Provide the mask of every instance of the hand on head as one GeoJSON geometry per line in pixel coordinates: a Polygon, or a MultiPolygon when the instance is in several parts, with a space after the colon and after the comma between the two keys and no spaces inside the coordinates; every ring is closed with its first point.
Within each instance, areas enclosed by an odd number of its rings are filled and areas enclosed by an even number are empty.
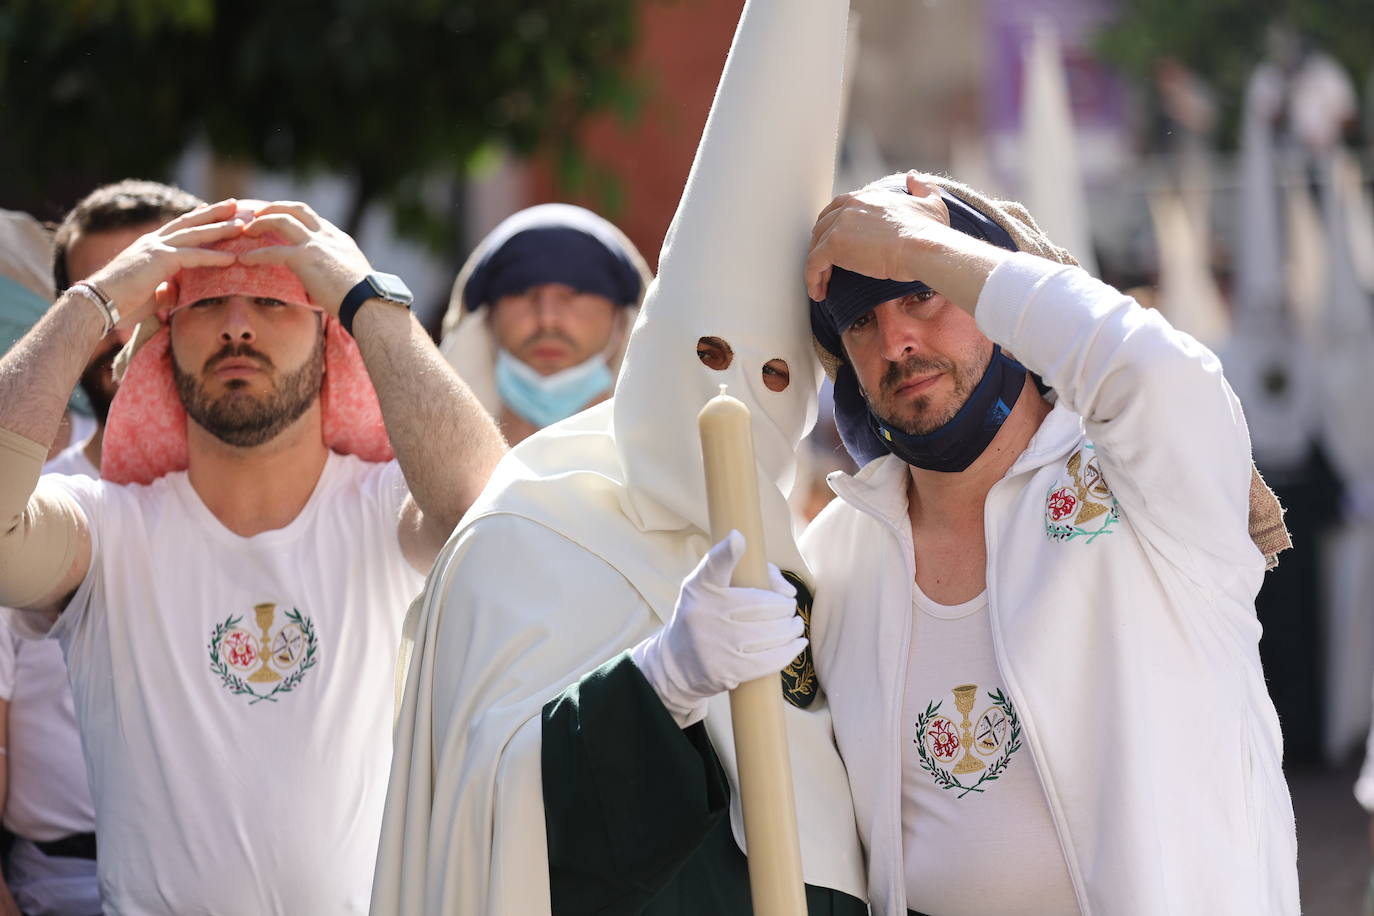
{"type": "MultiPolygon", "coordinates": [[[[193,210],[140,237],[86,280],[105,292],[122,312],[121,327],[130,327],[153,315],[155,294],[159,302],[166,302],[171,279],[182,269],[194,267],[226,267],[234,263],[236,257],[232,253],[208,249],[201,246],[235,237],[244,231],[245,222],[237,216],[237,201],[226,200],[193,210]]],[[[174,289],[170,297],[175,300],[174,289]]]]}
{"type": "Polygon", "coordinates": [[[278,201],[261,208],[243,230],[246,236],[253,237],[276,232],[286,243],[255,249],[239,256],[240,262],[247,265],[282,265],[288,267],[299,277],[312,301],[330,315],[337,315],[345,295],[372,270],[368,260],[350,236],[317,214],[305,203],[278,201]]]}
{"type": "Polygon", "coordinates": [[[948,210],[937,188],[922,181],[918,173],[911,171],[906,176],[907,195],[882,188],[869,188],[836,197],[819,215],[813,229],[809,254],[804,267],[808,296],[817,301],[825,298],[832,268],[837,266],[875,279],[888,279],[902,282],[920,280],[913,272],[912,245],[935,226],[949,226],[948,210]]]}
{"type": "Polygon", "coordinates": [[[247,265],[286,265],[302,282],[312,302],[334,315],[347,292],[371,270],[369,263],[351,237],[315,213],[308,205],[296,202],[273,202],[250,214],[240,211],[237,200],[230,199],[200,207],[139,238],[88,280],[109,295],[122,312],[121,327],[130,327],[154,315],[155,311],[174,308],[178,298],[175,276],[183,269],[201,267],[227,267],[238,261],[247,265]],[[254,237],[274,232],[285,241],[238,255],[205,247],[240,235],[254,237]]]}

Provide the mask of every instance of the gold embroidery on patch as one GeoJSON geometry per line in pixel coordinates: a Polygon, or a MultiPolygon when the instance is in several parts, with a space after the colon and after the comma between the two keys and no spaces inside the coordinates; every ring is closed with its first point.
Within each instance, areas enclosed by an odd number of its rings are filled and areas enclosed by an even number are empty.
{"type": "Polygon", "coordinates": [[[815,700],[819,685],[810,644],[811,632],[811,616],[814,600],[811,591],[800,577],[788,571],[783,571],[782,576],[797,589],[797,612],[804,622],[804,634],[808,640],[808,645],[781,673],[782,688],[785,699],[795,707],[805,709],[815,700]]]}
{"type": "Polygon", "coordinates": [[[1066,468],[1069,478],[1067,485],[1060,484],[1050,492],[1047,502],[1046,517],[1046,532],[1052,539],[1063,540],[1086,536],[1089,544],[1100,535],[1110,533],[1119,518],[1118,505],[1107,484],[1092,446],[1087,444],[1084,450],[1076,451],[1067,461],[1066,468]],[[1091,529],[1083,526],[1095,519],[1103,519],[1099,525],[1091,529]],[[1085,449],[1089,452],[1085,461],[1085,449]]]}

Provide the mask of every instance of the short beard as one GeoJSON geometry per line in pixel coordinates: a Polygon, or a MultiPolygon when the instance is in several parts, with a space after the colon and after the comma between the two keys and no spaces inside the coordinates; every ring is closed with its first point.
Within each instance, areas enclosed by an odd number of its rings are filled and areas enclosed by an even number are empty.
{"type": "Polygon", "coordinates": [[[932,399],[925,395],[918,396],[903,408],[910,413],[907,417],[898,416],[884,404],[876,405],[870,400],[870,409],[886,425],[913,436],[923,436],[934,432],[949,423],[964,405],[987,371],[988,360],[959,365],[949,360],[918,357],[912,357],[901,363],[890,362],[880,381],[879,388],[884,400],[895,395],[896,388],[912,377],[938,372],[952,373],[954,389],[946,407],[937,414],[928,415],[932,399]]]}
{"type": "Polygon", "coordinates": [[[79,381],[80,388],[86,395],[98,424],[102,426],[106,423],[111,404],[116,392],[112,371],[113,363],[120,349],[118,345],[112,345],[99,355],[83,372],[79,381]]]}
{"type": "MultiPolygon", "coordinates": [[[[175,383],[181,401],[189,417],[216,438],[230,446],[248,448],[264,444],[277,436],[303,415],[318,399],[324,372],[324,335],[319,335],[313,352],[303,365],[291,372],[280,376],[275,389],[260,399],[236,390],[240,386],[230,382],[230,391],[213,400],[197,376],[181,370],[173,355],[172,363],[175,383]]],[[[203,371],[225,358],[244,357],[255,359],[268,368],[273,368],[269,358],[245,344],[227,344],[206,361],[203,371]]]]}

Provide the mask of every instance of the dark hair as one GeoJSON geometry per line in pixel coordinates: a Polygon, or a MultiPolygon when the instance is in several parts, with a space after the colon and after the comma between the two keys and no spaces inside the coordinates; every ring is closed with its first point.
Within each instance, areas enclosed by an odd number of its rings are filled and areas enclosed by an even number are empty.
{"type": "Polygon", "coordinates": [[[164,223],[204,204],[197,197],[178,188],[154,181],[127,179],[95,189],[72,208],[64,218],[54,234],[53,275],[56,290],[60,293],[72,284],[67,264],[67,252],[74,238],[79,235],[104,232],[156,222],[164,223]]]}

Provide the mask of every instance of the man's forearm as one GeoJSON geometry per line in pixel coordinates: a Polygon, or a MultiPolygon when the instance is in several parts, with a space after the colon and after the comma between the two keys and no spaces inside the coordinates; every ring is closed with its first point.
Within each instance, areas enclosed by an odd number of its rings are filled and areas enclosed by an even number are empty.
{"type": "Polygon", "coordinates": [[[104,323],[95,306],[77,293],[62,296],[33,329],[0,358],[0,427],[39,443],[50,444],[57,432],[65,407],[91,353],[103,334],[104,323]]]}
{"type": "Polygon", "coordinates": [[[441,355],[408,311],[384,303],[370,302],[358,311],[353,323],[362,357],[379,398],[385,426],[413,497],[429,523],[450,532],[483,487],[506,447],[492,419],[441,355]]]}
{"type": "Polygon", "coordinates": [[[919,238],[908,240],[908,255],[913,272],[923,282],[969,314],[973,314],[984,285],[993,270],[1013,254],[947,226],[933,226],[919,238]]]}

